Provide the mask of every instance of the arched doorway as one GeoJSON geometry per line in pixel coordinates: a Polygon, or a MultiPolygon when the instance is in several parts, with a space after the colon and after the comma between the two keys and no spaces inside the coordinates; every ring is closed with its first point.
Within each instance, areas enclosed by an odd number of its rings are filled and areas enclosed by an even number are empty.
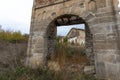
{"type": "Polygon", "coordinates": [[[47,45],[46,43],[47,49],[46,55],[47,53],[46,58],[47,60],[45,61],[49,61],[48,60],[53,58],[54,56],[55,58],[55,48],[56,50],[55,46],[56,44],[57,30],[57,26],[64,26],[71,25],[80,24],[84,24],[85,28],[85,51],[87,58],[89,62],[89,65],[94,65],[94,61],[93,46],[93,37],[88,25],[87,24],[85,21],[86,20],[84,20],[80,17],[76,15],[69,14],[66,14],[62,15],[54,19],[48,26],[46,34],[46,39],[47,45]]]}
{"type": "MultiPolygon", "coordinates": [[[[95,58],[95,62],[96,73],[97,77],[105,79],[118,80],[116,79],[120,77],[115,78],[113,77],[118,76],[118,74],[120,69],[119,66],[120,61],[119,58],[119,25],[119,17],[120,17],[118,13],[119,9],[117,5],[118,5],[118,0],[64,0],[66,1],[60,0],[55,0],[51,1],[51,0],[43,2],[42,2],[38,0],[34,0],[33,12],[32,14],[31,25],[30,36],[28,46],[28,50],[27,54],[26,65],[33,68],[37,68],[42,65],[43,65],[46,60],[46,56],[49,54],[53,54],[52,53],[54,49],[55,48],[50,46],[54,45],[53,41],[54,43],[55,36],[53,37],[49,37],[48,33],[49,34],[50,33],[53,35],[55,35],[54,32],[52,33],[50,32],[54,31],[57,32],[54,29],[55,23],[58,18],[63,18],[67,16],[68,19],[69,17],[70,16],[74,16],[79,19],[81,20],[80,22],[79,20],[78,19],[79,25],[83,21],[86,26],[89,25],[89,27],[86,27],[86,30],[91,38],[92,35],[94,37],[91,39],[89,39],[89,37],[86,38],[86,45],[89,47],[85,49],[88,56],[89,53],[92,57],[94,56],[90,53],[93,52],[94,52],[95,58]],[[66,14],[74,14],[76,15],[64,15],[66,14]],[[88,38],[89,41],[87,41],[87,38],[88,38]],[[53,28],[49,28],[52,27],[54,27],[53,28]],[[93,43],[95,44],[90,44],[93,43]],[[90,46],[93,45],[95,46],[90,46]]],[[[74,22],[75,21],[72,21],[72,25],[74,22]]],[[[70,24],[68,20],[67,22],[70,24]]],[[[62,20],[65,22],[67,21],[62,20]]],[[[64,25],[66,24],[61,24],[64,25]]],[[[93,59],[94,59],[94,58],[90,58],[93,59]]]]}

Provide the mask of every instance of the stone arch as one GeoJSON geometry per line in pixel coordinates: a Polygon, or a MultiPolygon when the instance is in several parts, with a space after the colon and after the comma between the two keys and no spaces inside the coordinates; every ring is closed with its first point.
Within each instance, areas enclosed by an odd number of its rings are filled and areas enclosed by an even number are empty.
{"type": "Polygon", "coordinates": [[[54,56],[54,51],[56,39],[55,41],[56,37],[57,29],[57,26],[66,25],[71,25],[80,24],[84,24],[85,26],[85,32],[86,36],[85,40],[86,44],[85,42],[86,48],[86,54],[89,60],[90,64],[94,64],[94,60],[93,45],[93,35],[87,22],[82,18],[78,15],[70,14],[64,14],[62,15],[57,17],[49,23],[49,24],[46,31],[46,37],[47,45],[46,43],[47,49],[47,53],[46,54],[47,58],[49,58],[53,56],[54,56]],[[67,19],[72,18],[76,18],[75,22],[73,24],[72,22],[68,23],[67,22],[62,24],[63,23],[60,24],[59,22],[59,24],[55,21],[60,20],[62,21],[62,18],[64,21],[64,17],[67,21],[67,19]]]}
{"type": "MultiPolygon", "coordinates": [[[[116,76],[120,76],[119,74],[120,68],[119,66],[120,62],[120,41],[119,43],[120,37],[120,15],[118,15],[118,11],[120,10],[116,5],[118,4],[118,0],[63,0],[52,0],[55,2],[46,2],[46,4],[38,3],[34,1],[33,11],[32,15],[31,24],[30,34],[27,57],[26,61],[26,65],[30,66],[28,67],[36,68],[44,64],[45,62],[45,58],[47,55],[47,47],[46,47],[48,42],[46,38],[47,38],[46,34],[49,24],[53,25],[55,24],[51,24],[52,20],[53,22],[57,17],[62,15],[69,14],[76,15],[83,19],[88,25],[90,29],[90,31],[93,35],[93,47],[94,51],[93,51],[95,59],[95,64],[97,77],[101,79],[101,78],[113,80],[119,80],[119,77],[113,77],[116,76]],[[90,9],[94,10],[95,8],[95,11],[93,11],[89,10],[89,1],[91,1],[93,5],[94,5],[93,8],[90,9]],[[43,15],[45,15],[44,18],[43,17],[42,19],[43,15]],[[44,12],[45,10],[45,13],[41,13],[44,12]],[[96,3],[96,8],[95,6],[96,3]],[[84,3],[84,7],[83,5],[84,3]]],[[[39,1],[43,1],[41,0],[36,0],[39,1]]]]}

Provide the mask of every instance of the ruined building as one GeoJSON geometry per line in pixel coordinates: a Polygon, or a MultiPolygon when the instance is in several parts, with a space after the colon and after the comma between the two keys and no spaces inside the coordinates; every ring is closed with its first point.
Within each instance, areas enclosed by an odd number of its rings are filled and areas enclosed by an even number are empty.
{"type": "Polygon", "coordinates": [[[57,30],[56,26],[68,25],[79,24],[85,24],[86,34],[86,54],[89,59],[90,63],[95,65],[96,73],[97,77],[101,79],[114,80],[120,80],[120,18],[118,4],[118,0],[34,0],[31,22],[30,35],[28,49],[26,61],[26,65],[33,68],[36,68],[40,66],[44,66],[45,65],[47,61],[46,56],[47,56],[53,53],[54,49],[56,34],[57,30]]]}
{"type": "Polygon", "coordinates": [[[68,33],[66,37],[68,38],[68,42],[72,44],[78,45],[82,45],[85,44],[85,30],[83,29],[72,28],[68,33]]]}

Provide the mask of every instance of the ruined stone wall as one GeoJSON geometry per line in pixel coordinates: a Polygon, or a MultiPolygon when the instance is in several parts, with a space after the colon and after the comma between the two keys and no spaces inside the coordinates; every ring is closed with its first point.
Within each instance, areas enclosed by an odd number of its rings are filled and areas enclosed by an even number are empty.
{"type": "MultiPolygon", "coordinates": [[[[55,35],[50,32],[52,28],[49,28],[50,23],[53,22],[58,17],[65,14],[73,14],[78,16],[84,20],[85,20],[87,28],[86,27],[87,34],[88,32],[87,36],[92,36],[93,38],[93,40],[87,37],[89,41],[87,41],[90,46],[88,46],[86,50],[89,52],[90,53],[88,53],[95,62],[96,72],[98,78],[105,78],[109,80],[120,80],[119,74],[120,70],[119,63],[120,65],[120,41],[119,43],[120,37],[120,17],[118,13],[119,9],[117,6],[118,2],[118,0],[66,0],[62,2],[62,0],[57,0],[58,2],[43,4],[42,5],[34,1],[33,10],[31,22],[31,26],[29,42],[28,49],[26,64],[27,65],[30,67],[31,67],[35,68],[44,64],[46,60],[46,57],[48,53],[48,44],[54,45],[54,43],[51,43],[48,39],[48,34],[51,35],[55,35]],[[94,55],[94,59],[93,57],[94,55]]],[[[53,32],[56,33],[56,32],[57,31],[53,32]]]]}

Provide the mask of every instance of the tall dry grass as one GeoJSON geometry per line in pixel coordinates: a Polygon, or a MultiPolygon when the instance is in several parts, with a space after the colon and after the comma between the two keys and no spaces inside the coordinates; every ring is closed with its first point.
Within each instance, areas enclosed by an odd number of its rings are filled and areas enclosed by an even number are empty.
{"type": "Polygon", "coordinates": [[[76,63],[77,64],[88,63],[88,61],[85,51],[85,45],[83,44],[78,46],[77,44],[77,46],[72,44],[72,45],[66,41],[68,40],[66,38],[65,41],[61,42],[58,40],[56,43],[54,57],[52,59],[59,62],[59,64],[64,65],[65,63],[69,64],[73,64],[71,63],[75,64],[76,63]]]}

